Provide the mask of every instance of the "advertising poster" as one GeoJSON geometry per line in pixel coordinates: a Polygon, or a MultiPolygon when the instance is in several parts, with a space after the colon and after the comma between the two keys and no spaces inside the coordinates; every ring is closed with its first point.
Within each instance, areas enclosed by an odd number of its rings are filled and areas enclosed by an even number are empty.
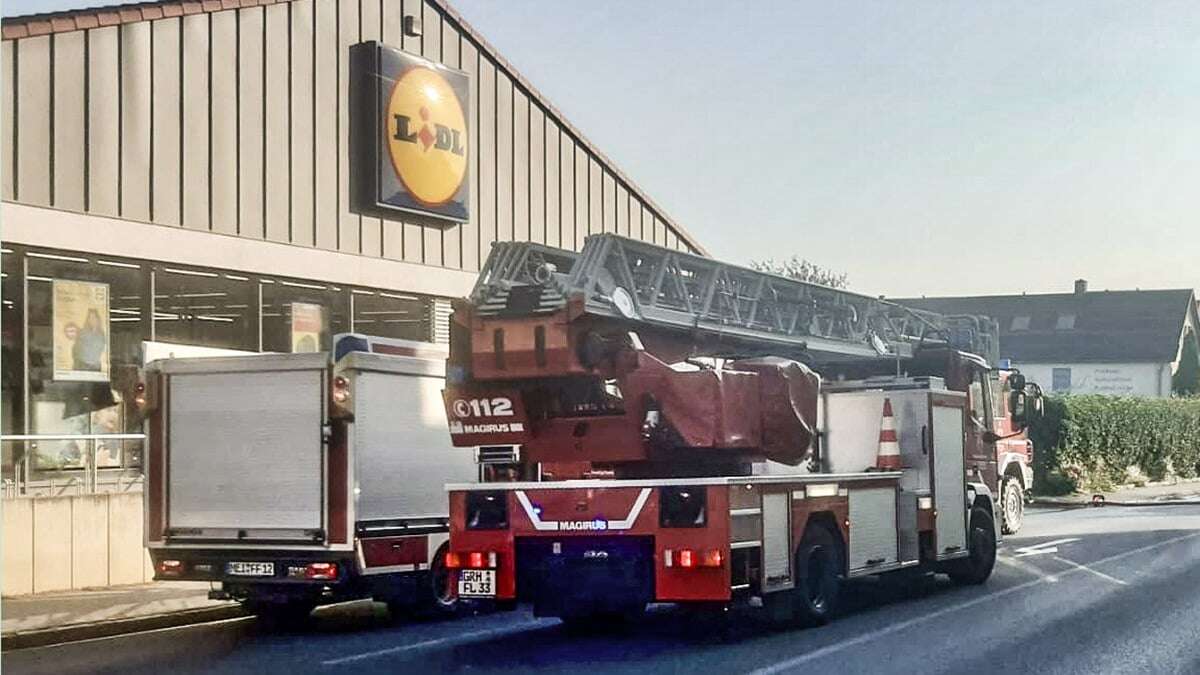
{"type": "Polygon", "coordinates": [[[55,279],[53,283],[53,350],[54,380],[107,382],[110,378],[110,364],[109,285],[101,283],[55,279]]]}
{"type": "Polygon", "coordinates": [[[291,344],[293,353],[301,353],[316,352],[320,350],[320,338],[323,321],[321,305],[309,303],[293,302],[291,306],[291,344]]]}

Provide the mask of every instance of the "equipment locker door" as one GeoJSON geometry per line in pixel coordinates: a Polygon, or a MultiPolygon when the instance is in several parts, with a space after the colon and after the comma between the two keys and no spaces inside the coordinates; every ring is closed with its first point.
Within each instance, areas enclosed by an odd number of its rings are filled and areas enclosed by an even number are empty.
{"type": "Polygon", "coordinates": [[[964,444],[963,409],[955,405],[949,405],[934,399],[931,408],[931,419],[933,430],[934,495],[936,514],[937,557],[954,557],[966,552],[966,542],[964,444]]]}

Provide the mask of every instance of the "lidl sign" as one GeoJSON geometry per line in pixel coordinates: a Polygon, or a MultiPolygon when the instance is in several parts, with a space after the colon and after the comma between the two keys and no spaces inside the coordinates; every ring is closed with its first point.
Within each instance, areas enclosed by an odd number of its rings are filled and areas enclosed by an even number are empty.
{"type": "Polygon", "coordinates": [[[370,41],[352,47],[352,148],[355,171],[351,177],[360,211],[398,210],[459,222],[468,220],[469,170],[472,150],[468,125],[469,77],[464,73],[370,41]]]}

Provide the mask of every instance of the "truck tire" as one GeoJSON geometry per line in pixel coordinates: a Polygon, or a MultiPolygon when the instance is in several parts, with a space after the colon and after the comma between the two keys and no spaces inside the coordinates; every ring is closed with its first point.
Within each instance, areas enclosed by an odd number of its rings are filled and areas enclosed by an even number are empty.
{"type": "Polygon", "coordinates": [[[448,550],[448,542],[437,550],[430,563],[430,570],[420,580],[416,596],[412,598],[388,600],[387,604],[392,617],[397,619],[404,616],[420,619],[433,619],[453,617],[460,608],[456,590],[452,584],[453,576],[445,565],[445,555],[448,550]]]}
{"type": "Polygon", "coordinates": [[[983,583],[989,578],[995,563],[997,550],[993,517],[985,508],[974,507],[971,512],[970,527],[967,534],[969,556],[952,561],[946,570],[952,580],[963,585],[978,585],[983,583]]]}
{"type": "Polygon", "coordinates": [[[1002,530],[1003,534],[1014,534],[1018,532],[1023,522],[1024,500],[1023,490],[1019,479],[1008,475],[1003,480],[1001,488],[1001,500],[1002,530]]]}
{"type": "Polygon", "coordinates": [[[807,528],[795,555],[795,573],[796,585],[793,594],[793,608],[796,619],[803,625],[821,625],[827,623],[836,611],[844,566],[842,549],[838,539],[824,524],[813,524],[807,528]]]}

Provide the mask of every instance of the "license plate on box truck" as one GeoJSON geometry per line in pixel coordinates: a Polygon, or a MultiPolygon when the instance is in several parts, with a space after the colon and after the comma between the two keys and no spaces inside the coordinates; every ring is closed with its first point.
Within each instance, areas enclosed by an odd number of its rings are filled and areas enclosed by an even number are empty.
{"type": "Polygon", "coordinates": [[[226,573],[232,576],[242,576],[269,577],[275,575],[275,564],[272,562],[229,562],[226,566],[226,573]]]}
{"type": "Polygon", "coordinates": [[[459,571],[458,586],[459,597],[494,597],[496,593],[495,584],[495,570],[479,570],[465,569],[459,571]]]}

